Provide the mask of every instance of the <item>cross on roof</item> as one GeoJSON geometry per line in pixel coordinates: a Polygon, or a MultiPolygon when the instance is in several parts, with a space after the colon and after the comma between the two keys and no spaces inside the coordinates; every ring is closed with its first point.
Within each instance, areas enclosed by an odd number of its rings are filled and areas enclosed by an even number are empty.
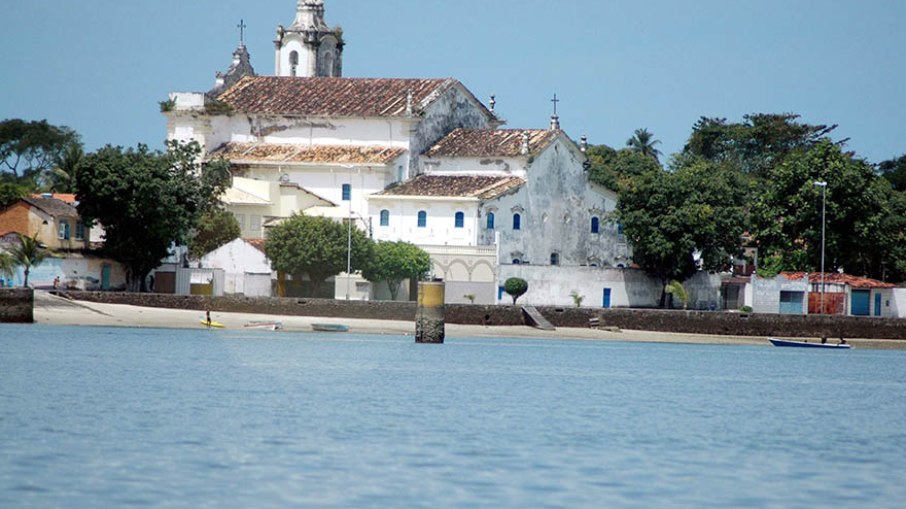
{"type": "Polygon", "coordinates": [[[237,25],[237,28],[240,28],[240,44],[244,44],[244,30],[247,26],[248,25],[244,24],[244,20],[242,18],[239,25],[237,25]]]}
{"type": "Polygon", "coordinates": [[[555,93],[552,100],[551,101],[554,105],[554,115],[557,115],[557,105],[560,101],[561,102],[557,97],[556,93],[555,93]]]}

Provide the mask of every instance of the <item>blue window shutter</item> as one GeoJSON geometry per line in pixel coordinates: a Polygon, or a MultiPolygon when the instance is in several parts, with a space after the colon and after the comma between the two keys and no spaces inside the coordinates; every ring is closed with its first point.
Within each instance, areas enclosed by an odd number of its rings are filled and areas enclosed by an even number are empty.
{"type": "Polygon", "coordinates": [[[455,215],[455,228],[463,228],[464,226],[464,213],[462,212],[457,212],[455,215]]]}
{"type": "Polygon", "coordinates": [[[515,213],[513,217],[513,230],[521,230],[521,216],[519,213],[515,213]]]}
{"type": "Polygon", "coordinates": [[[492,230],[495,228],[495,215],[492,211],[487,214],[487,229],[492,230]]]}
{"type": "Polygon", "coordinates": [[[342,200],[345,201],[350,201],[351,199],[351,185],[349,184],[343,184],[342,187],[342,200]]]}
{"type": "Polygon", "coordinates": [[[418,228],[422,228],[426,227],[427,219],[427,215],[426,211],[419,211],[418,216],[418,228]]]}
{"type": "Polygon", "coordinates": [[[384,209],[386,210],[381,210],[380,215],[380,226],[389,226],[389,210],[384,209]]]}

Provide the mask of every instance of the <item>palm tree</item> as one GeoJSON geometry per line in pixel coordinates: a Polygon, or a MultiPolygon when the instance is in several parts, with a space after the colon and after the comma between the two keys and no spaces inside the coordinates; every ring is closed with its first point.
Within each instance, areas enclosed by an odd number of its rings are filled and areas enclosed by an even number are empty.
{"type": "Polygon", "coordinates": [[[28,287],[28,279],[30,271],[30,267],[38,265],[50,255],[40,244],[37,240],[37,234],[33,237],[29,237],[18,233],[19,245],[14,248],[11,253],[12,258],[16,265],[20,265],[24,267],[24,287],[28,287]]]}
{"type": "Polygon", "coordinates": [[[665,291],[670,294],[676,299],[680,300],[682,302],[684,310],[687,309],[688,299],[688,295],[686,290],[682,284],[678,280],[674,280],[665,286],[665,291]]]}
{"type": "Polygon", "coordinates": [[[49,176],[50,184],[50,191],[58,193],[70,193],[75,192],[75,171],[78,164],[84,156],[83,148],[78,144],[71,144],[65,150],[56,160],[56,167],[52,169],[49,176]]]}
{"type": "Polygon", "coordinates": [[[653,139],[653,134],[648,131],[646,127],[641,129],[636,129],[633,137],[626,141],[626,145],[634,151],[652,157],[657,160],[661,152],[655,148],[655,145],[662,143],[658,140],[653,139]]]}
{"type": "Polygon", "coordinates": [[[8,253],[4,252],[0,252],[0,274],[12,277],[16,264],[13,256],[8,253]]]}

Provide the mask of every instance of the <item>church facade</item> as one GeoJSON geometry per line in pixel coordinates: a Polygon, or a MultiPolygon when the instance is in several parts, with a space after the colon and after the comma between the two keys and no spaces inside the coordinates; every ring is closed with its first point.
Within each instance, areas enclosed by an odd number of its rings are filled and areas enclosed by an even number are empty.
{"type": "MultiPolygon", "coordinates": [[[[588,182],[584,149],[561,130],[555,114],[548,129],[500,129],[503,122],[494,111],[493,97],[488,107],[456,79],[343,78],[342,73],[343,35],[325,24],[323,0],[298,0],[295,19],[289,27],[277,29],[275,76],[256,76],[241,42],[230,69],[209,93],[171,93],[172,108],[167,113],[169,139],[198,141],[209,156],[229,159],[234,175],[245,183],[242,198],[275,215],[274,194],[249,198],[250,180],[274,190],[286,185],[305,192],[307,208],[294,211],[352,221],[376,240],[401,240],[420,245],[432,255],[435,276],[447,280],[447,302],[506,303],[499,291],[510,267],[545,266],[566,282],[581,276],[587,283],[589,271],[626,267],[631,254],[623,237],[607,215],[617,206],[615,193],[588,182]]],[[[245,222],[263,226],[259,231],[243,230],[243,236],[264,238],[267,225],[280,220],[280,216],[242,217],[245,222]]],[[[559,304],[562,296],[536,295],[550,304],[559,304]]],[[[373,289],[354,295],[358,298],[371,298],[373,289]]]]}

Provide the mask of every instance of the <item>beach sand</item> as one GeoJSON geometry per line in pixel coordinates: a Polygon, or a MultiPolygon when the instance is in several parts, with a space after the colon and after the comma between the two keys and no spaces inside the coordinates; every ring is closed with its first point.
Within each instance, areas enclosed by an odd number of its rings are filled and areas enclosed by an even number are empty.
{"type": "MultiPolygon", "coordinates": [[[[203,328],[204,311],[151,308],[124,305],[71,301],[36,289],[34,311],[35,323],[64,326],[99,326],[165,328],[203,328]]],[[[559,328],[554,331],[544,331],[526,326],[493,326],[446,324],[447,338],[495,338],[562,339],[634,342],[656,342],[663,343],[748,345],[771,346],[765,337],[724,336],[625,330],[600,330],[585,328],[559,328]]],[[[336,323],[348,326],[351,333],[403,335],[415,335],[415,322],[365,319],[287,316],[216,312],[211,311],[211,319],[230,329],[241,329],[250,321],[280,320],[284,328],[272,334],[312,332],[312,323],[336,323]]],[[[906,349],[906,341],[847,339],[856,348],[891,349],[906,349]]]]}

